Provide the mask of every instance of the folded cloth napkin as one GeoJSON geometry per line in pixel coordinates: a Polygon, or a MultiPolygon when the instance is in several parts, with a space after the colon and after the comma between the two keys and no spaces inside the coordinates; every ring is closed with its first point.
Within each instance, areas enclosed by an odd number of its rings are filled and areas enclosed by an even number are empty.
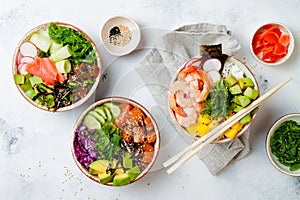
{"type": "MultiPolygon", "coordinates": [[[[167,95],[168,86],[170,85],[171,80],[175,73],[182,64],[193,57],[199,56],[200,52],[199,45],[205,45],[222,44],[222,49],[224,54],[232,55],[240,49],[240,44],[231,34],[224,25],[217,25],[205,23],[198,23],[200,24],[195,24],[183,26],[175,30],[161,36],[157,40],[154,46],[136,69],[141,78],[152,95],[157,104],[162,108],[166,116],[171,123],[172,121],[168,112],[167,95]]],[[[225,144],[209,145],[202,151],[198,155],[213,175],[217,175],[222,169],[247,155],[250,151],[249,144],[249,131],[237,139],[225,144]]]]}

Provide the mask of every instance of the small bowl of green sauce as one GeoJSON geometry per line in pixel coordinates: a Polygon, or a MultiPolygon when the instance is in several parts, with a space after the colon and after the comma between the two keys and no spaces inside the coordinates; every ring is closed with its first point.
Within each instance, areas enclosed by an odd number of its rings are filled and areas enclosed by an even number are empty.
{"type": "Polygon", "coordinates": [[[101,33],[101,39],[104,47],[109,53],[113,55],[120,56],[126,55],[130,53],[135,50],[138,46],[141,39],[141,34],[140,29],[136,22],[132,19],[130,17],[124,16],[115,16],[106,21],[102,28],[101,33]]]}
{"type": "Polygon", "coordinates": [[[268,132],[266,139],[266,149],[268,157],[273,166],[278,170],[284,174],[297,177],[300,176],[300,113],[290,113],[292,114],[287,114],[281,117],[273,124],[268,132]]]}

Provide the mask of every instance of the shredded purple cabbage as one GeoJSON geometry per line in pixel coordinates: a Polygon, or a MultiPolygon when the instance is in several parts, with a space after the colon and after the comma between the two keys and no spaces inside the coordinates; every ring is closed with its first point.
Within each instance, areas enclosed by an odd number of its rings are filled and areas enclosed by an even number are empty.
{"type": "Polygon", "coordinates": [[[95,134],[96,130],[94,129],[87,129],[89,128],[85,126],[81,126],[76,129],[75,134],[75,139],[74,143],[75,155],[77,159],[86,170],[89,170],[89,164],[94,161],[97,160],[97,152],[94,148],[95,142],[96,142],[94,138],[92,136],[95,134]]]}

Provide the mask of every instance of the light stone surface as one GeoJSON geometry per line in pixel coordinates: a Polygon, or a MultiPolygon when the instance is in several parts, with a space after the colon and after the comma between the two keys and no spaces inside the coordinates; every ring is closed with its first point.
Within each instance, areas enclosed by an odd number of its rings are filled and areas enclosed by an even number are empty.
{"type": "Polygon", "coordinates": [[[299,12],[300,0],[256,0],[250,1],[230,0],[226,1],[214,0],[204,1],[188,0],[184,1],[174,0],[156,1],[152,0],[114,1],[65,1],[53,0],[49,1],[27,0],[0,0],[0,90],[1,94],[0,107],[0,199],[38,199],[141,199],[145,200],[160,199],[257,199],[261,200],[268,199],[278,200],[285,199],[293,200],[300,199],[300,179],[286,176],[277,171],[268,160],[265,149],[265,139],[267,131],[276,119],[287,113],[300,112],[300,64],[298,43],[300,39],[299,12]],[[204,22],[225,25],[240,42],[242,49],[235,56],[246,63],[257,77],[262,93],[290,76],[295,79],[263,104],[251,129],[251,153],[239,162],[227,168],[217,176],[212,176],[202,162],[195,157],[169,176],[160,165],[168,156],[180,151],[186,144],[160,115],[152,99],[134,70],[135,66],[141,61],[155,42],[155,38],[168,31],[173,30],[183,25],[204,22]],[[155,116],[161,129],[162,149],[156,164],[148,175],[136,183],[122,188],[115,188],[99,185],[84,177],[75,164],[71,156],[70,143],[73,125],[76,119],[85,108],[97,99],[113,95],[130,97],[144,104],[155,116]],[[100,51],[104,72],[104,76],[95,95],[82,106],[72,111],[61,113],[50,113],[36,109],[19,94],[13,82],[11,64],[14,51],[19,41],[26,32],[38,25],[49,21],[60,21],[70,23],[82,29],[93,39],[100,51]],[[249,45],[251,36],[257,27],[268,22],[279,22],[289,27],[295,38],[295,50],[290,59],[281,66],[273,67],[265,66],[257,62],[251,54],[249,45]],[[111,56],[101,47],[100,30],[106,19],[116,15],[127,15],[133,18],[142,28],[142,39],[139,50],[122,57],[111,56]]]}

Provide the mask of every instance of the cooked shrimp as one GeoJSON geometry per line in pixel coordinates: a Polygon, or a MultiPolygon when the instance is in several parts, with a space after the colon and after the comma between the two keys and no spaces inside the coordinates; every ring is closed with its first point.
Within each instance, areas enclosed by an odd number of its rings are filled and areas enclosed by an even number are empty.
{"type": "Polygon", "coordinates": [[[197,123],[197,118],[198,116],[196,110],[193,108],[185,108],[184,111],[187,115],[187,117],[183,117],[177,114],[176,113],[176,118],[179,124],[184,127],[187,128],[196,123],[197,123]]]}
{"type": "Polygon", "coordinates": [[[194,106],[191,104],[193,103],[193,99],[191,97],[191,92],[185,92],[181,90],[175,93],[176,102],[179,106],[185,108],[194,106]]]}

